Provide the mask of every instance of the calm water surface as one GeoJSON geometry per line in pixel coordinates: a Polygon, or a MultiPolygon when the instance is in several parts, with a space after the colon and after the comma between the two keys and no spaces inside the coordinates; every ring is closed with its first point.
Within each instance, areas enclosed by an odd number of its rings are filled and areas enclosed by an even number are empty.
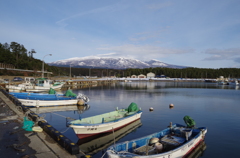
{"type": "MultiPolygon", "coordinates": [[[[121,83],[123,82],[104,86],[93,87],[84,89],[73,89],[73,93],[85,93],[90,99],[89,103],[90,107],[84,111],[75,109],[71,110],[65,108],[66,111],[54,112],[46,113],[45,119],[54,127],[65,134],[70,139],[76,143],[79,141],[72,129],[66,127],[66,121],[65,117],[69,117],[77,119],[81,117],[85,117],[100,114],[114,110],[116,107],[121,108],[126,108],[131,102],[135,102],[142,109],[143,113],[140,121],[134,123],[115,133],[116,142],[121,142],[145,136],[161,130],[167,127],[170,122],[184,124],[183,118],[186,114],[194,119],[197,127],[206,126],[208,129],[205,139],[205,144],[203,144],[199,150],[195,151],[194,157],[210,158],[211,157],[235,158],[239,157],[238,150],[239,152],[240,137],[238,134],[240,131],[240,91],[238,86],[218,85],[214,83],[188,82],[133,82],[121,83]],[[170,109],[169,106],[170,102],[174,104],[174,108],[170,109]],[[149,109],[151,107],[155,110],[150,113],[149,109]]],[[[93,157],[100,158],[105,152],[107,147],[113,143],[113,134],[99,137],[90,141],[89,140],[81,142],[80,148],[86,152],[90,152],[93,157]]]]}

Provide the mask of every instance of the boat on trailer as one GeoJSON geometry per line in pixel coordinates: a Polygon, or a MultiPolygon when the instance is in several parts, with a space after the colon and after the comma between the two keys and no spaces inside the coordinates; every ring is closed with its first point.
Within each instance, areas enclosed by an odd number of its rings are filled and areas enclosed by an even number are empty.
{"type": "Polygon", "coordinates": [[[67,125],[73,129],[75,133],[78,137],[80,139],[92,136],[97,134],[104,133],[108,133],[121,128],[139,119],[140,119],[142,112],[140,108],[139,109],[136,103],[131,103],[128,107],[127,109],[117,109],[111,112],[106,113],[89,117],[79,119],[71,121],[67,121],[67,125]]]}
{"type": "MultiPolygon", "coordinates": [[[[169,127],[164,130],[151,134],[144,137],[116,144],[109,147],[106,152],[109,158],[165,158],[181,158],[186,156],[190,154],[204,139],[207,132],[207,127],[198,127],[198,128],[191,126],[186,126],[178,124],[171,124],[171,122],[169,127]]],[[[189,121],[190,116],[185,116],[183,119],[189,121]]]]}

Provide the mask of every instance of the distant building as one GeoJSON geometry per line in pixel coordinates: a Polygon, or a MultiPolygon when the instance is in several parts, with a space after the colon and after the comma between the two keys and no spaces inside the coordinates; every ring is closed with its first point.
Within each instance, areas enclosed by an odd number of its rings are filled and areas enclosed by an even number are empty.
{"type": "Polygon", "coordinates": [[[149,73],[147,73],[147,78],[155,78],[155,74],[151,72],[149,73]]]}
{"type": "Polygon", "coordinates": [[[139,78],[135,75],[132,75],[131,78],[139,78]]]}
{"type": "Polygon", "coordinates": [[[138,74],[138,78],[146,78],[146,75],[140,74],[139,76],[138,74]]]}

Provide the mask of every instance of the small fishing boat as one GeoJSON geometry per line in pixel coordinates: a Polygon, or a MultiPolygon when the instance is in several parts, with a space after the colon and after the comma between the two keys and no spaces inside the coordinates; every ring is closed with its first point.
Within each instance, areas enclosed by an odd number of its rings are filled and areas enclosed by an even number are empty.
{"type": "Polygon", "coordinates": [[[202,127],[196,128],[189,123],[192,119],[188,116],[184,116],[184,120],[187,124],[187,126],[176,124],[172,125],[171,122],[169,127],[159,132],[140,138],[120,143],[110,146],[107,150],[107,154],[109,158],[131,158],[135,157],[140,158],[163,158],[163,157],[167,158],[171,157],[172,158],[181,158],[187,155],[203,141],[206,133],[207,133],[207,127],[202,127]]]}
{"type": "Polygon", "coordinates": [[[80,93],[78,95],[74,94],[70,89],[68,90],[67,90],[65,94],[52,94],[34,93],[22,93],[10,92],[9,94],[15,97],[24,105],[30,107],[40,107],[53,106],[68,105],[72,105],[83,104],[89,102],[89,98],[86,96],[80,93]]]}
{"type": "Polygon", "coordinates": [[[46,91],[50,90],[50,88],[57,90],[62,88],[65,83],[66,82],[57,82],[55,83],[51,80],[44,78],[39,78],[35,80],[35,84],[34,84],[31,86],[29,86],[25,87],[25,91],[30,92],[39,92],[46,91]]]}
{"type": "Polygon", "coordinates": [[[229,80],[228,84],[230,85],[237,86],[239,85],[239,83],[237,79],[233,80],[229,80]]]}
{"type": "Polygon", "coordinates": [[[26,87],[30,87],[29,88],[33,87],[35,80],[35,78],[29,77],[25,77],[24,82],[16,85],[17,84],[12,84],[6,85],[6,89],[7,88],[9,92],[14,92],[25,91],[26,87]]]}
{"type": "Polygon", "coordinates": [[[103,133],[107,133],[121,128],[127,125],[136,120],[140,119],[142,112],[138,107],[136,103],[131,103],[128,107],[127,109],[118,109],[118,108],[114,111],[102,114],[84,118],[71,121],[67,121],[67,125],[73,129],[75,133],[78,137],[80,139],[98,134],[103,133]]]}
{"type": "Polygon", "coordinates": [[[57,90],[62,88],[65,83],[66,82],[54,82],[51,80],[44,78],[40,78],[36,79],[32,77],[25,77],[25,82],[22,83],[17,85],[6,85],[6,89],[7,88],[9,92],[17,92],[21,91],[34,92],[42,92],[50,90],[50,88],[57,90]]]}

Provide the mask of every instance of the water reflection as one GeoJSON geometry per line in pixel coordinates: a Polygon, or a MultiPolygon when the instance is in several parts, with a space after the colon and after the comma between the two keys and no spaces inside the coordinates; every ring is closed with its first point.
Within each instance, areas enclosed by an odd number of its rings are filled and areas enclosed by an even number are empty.
{"type": "Polygon", "coordinates": [[[109,134],[100,134],[89,137],[83,139],[79,139],[77,143],[80,147],[80,150],[86,154],[91,154],[91,155],[96,153],[107,148],[123,137],[132,132],[142,125],[141,121],[140,119],[124,127],[109,134]]]}
{"type": "Polygon", "coordinates": [[[207,147],[205,141],[202,141],[189,155],[188,154],[186,158],[199,158],[199,157],[203,156],[204,152],[205,151],[207,147]]]}
{"type": "MultiPolygon", "coordinates": [[[[236,131],[239,131],[240,127],[239,123],[240,117],[239,113],[240,109],[239,102],[240,91],[239,90],[239,86],[226,85],[222,86],[215,83],[195,82],[145,82],[129,82],[125,83],[121,82],[115,84],[109,84],[104,86],[90,87],[83,89],[74,89],[73,93],[82,93],[86,95],[90,98],[91,109],[86,111],[79,109],[71,111],[54,112],[63,116],[78,119],[81,117],[87,117],[105,113],[117,107],[122,108],[123,105],[129,105],[129,103],[134,102],[138,104],[144,112],[141,118],[142,126],[133,132],[119,139],[118,142],[126,141],[144,136],[166,128],[166,122],[180,123],[184,123],[182,117],[186,115],[192,116],[196,122],[198,126],[205,126],[209,128],[209,135],[205,140],[208,146],[208,150],[203,152],[206,148],[194,150],[191,157],[199,156],[202,151],[202,157],[237,157],[239,147],[235,145],[240,143],[239,139],[236,139],[236,131]],[[222,124],[227,125],[227,130],[225,133],[222,129],[222,124]],[[169,106],[170,102],[174,104],[174,108],[172,110],[169,106]],[[149,112],[149,107],[152,107],[155,111],[149,112]],[[224,140],[219,143],[219,136],[224,140]]],[[[46,120],[55,128],[60,131],[66,130],[65,122],[65,118],[50,113],[46,115],[46,120]]],[[[79,141],[73,130],[69,129],[65,134],[70,139],[74,142],[79,141]]],[[[90,152],[92,151],[96,152],[96,148],[101,147],[97,144],[86,147],[90,152]]],[[[101,157],[104,152],[102,148],[99,152],[95,153],[93,157],[101,157]]],[[[90,143],[94,138],[88,142],[90,143]]]]}
{"type": "Polygon", "coordinates": [[[151,89],[171,88],[205,88],[222,89],[237,89],[239,88],[238,84],[237,86],[229,85],[218,85],[217,83],[213,83],[197,82],[149,82],[145,81],[146,82],[137,82],[125,83],[121,83],[125,88],[126,90],[130,89],[133,90],[146,89],[150,90],[151,89]],[[145,83],[147,82],[147,84],[145,83]]]}
{"type": "Polygon", "coordinates": [[[64,111],[75,111],[80,114],[84,112],[85,111],[90,109],[90,105],[88,104],[84,104],[86,105],[69,105],[61,106],[57,106],[41,107],[31,108],[29,109],[37,114],[46,113],[50,113],[64,111]]]}
{"type": "Polygon", "coordinates": [[[83,105],[79,105],[77,106],[77,110],[76,110],[78,114],[80,114],[84,112],[85,111],[86,111],[90,109],[90,105],[89,104],[85,104],[83,105]]]}

